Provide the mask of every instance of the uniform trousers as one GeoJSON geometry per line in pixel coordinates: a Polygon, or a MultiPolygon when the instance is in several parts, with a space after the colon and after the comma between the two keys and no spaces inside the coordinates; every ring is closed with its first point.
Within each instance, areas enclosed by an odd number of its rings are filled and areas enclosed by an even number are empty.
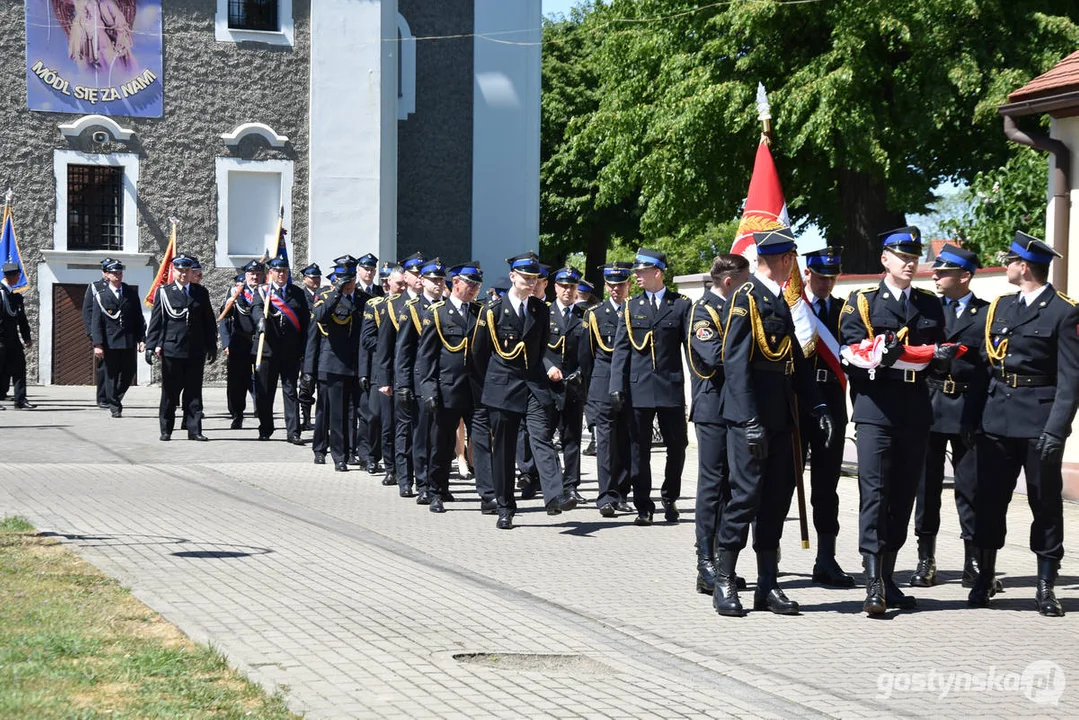
{"type": "Polygon", "coordinates": [[[194,358],[162,357],[161,376],[161,398],[159,408],[160,433],[165,434],[172,434],[175,422],[175,412],[183,393],[183,404],[182,411],[189,435],[201,435],[202,403],[202,387],[205,358],[202,354],[194,358]]]}
{"type": "Polygon", "coordinates": [[[812,508],[813,527],[820,536],[837,536],[839,532],[839,498],[837,490],[842,467],[844,443],[842,435],[844,428],[836,427],[837,436],[830,448],[825,443],[825,439],[817,427],[817,422],[804,412],[802,416],[800,437],[803,464],[808,458],[811,462],[810,471],[810,500],[812,508]]]}
{"type": "Polygon", "coordinates": [[[349,409],[352,403],[352,391],[355,384],[355,376],[329,373],[320,373],[319,384],[319,397],[325,396],[324,411],[329,452],[335,464],[345,463],[351,451],[349,444],[351,437],[349,425],[349,409]]]}
{"type": "Polygon", "coordinates": [[[16,339],[11,346],[0,346],[0,373],[5,379],[5,392],[8,386],[6,381],[10,380],[13,399],[15,403],[27,402],[26,385],[27,377],[25,356],[23,346],[16,339]]]}
{"type": "Polygon", "coordinates": [[[367,397],[360,389],[359,380],[357,377],[353,384],[351,399],[350,416],[350,428],[352,435],[350,440],[351,456],[358,458],[360,462],[366,462],[370,449],[367,435],[368,431],[365,407],[367,403],[367,397]]]}
{"type": "Polygon", "coordinates": [[[477,406],[472,413],[471,424],[469,435],[472,451],[472,456],[475,479],[476,490],[483,501],[491,501],[496,499],[492,465],[492,442],[490,420],[490,411],[484,406],[477,406]]]}
{"type": "Polygon", "coordinates": [[[368,423],[369,441],[372,449],[370,457],[383,462],[386,470],[396,473],[394,445],[396,424],[393,398],[382,394],[373,386],[369,393],[370,416],[378,421],[368,423]]]}
{"type": "MultiPolygon", "coordinates": [[[[95,357],[94,362],[94,371],[96,395],[97,404],[100,406],[108,403],[108,398],[105,388],[105,377],[106,373],[104,360],[95,357]]],[[[0,384],[0,390],[5,391],[1,394],[6,394],[7,386],[6,381],[0,384]]]]}
{"type": "Polygon", "coordinates": [[[253,374],[253,359],[251,353],[251,345],[234,342],[230,344],[226,366],[226,390],[228,413],[233,420],[243,418],[247,404],[247,395],[252,386],[253,374]]]}
{"type": "Polygon", "coordinates": [[[959,521],[961,538],[968,541],[973,538],[974,519],[973,496],[977,474],[977,454],[963,443],[961,436],[930,432],[927,447],[925,472],[916,496],[915,515],[915,532],[917,536],[935,537],[939,532],[941,503],[947,446],[951,446],[951,463],[954,479],[954,492],[959,521]]]}
{"type": "Polygon", "coordinates": [[[561,497],[563,490],[555,451],[551,439],[550,425],[552,408],[543,405],[533,395],[529,394],[526,412],[522,413],[490,407],[489,413],[492,436],[492,471],[495,495],[500,509],[516,510],[516,502],[514,490],[514,466],[515,452],[519,431],[523,423],[528,429],[530,446],[538,469],[544,500],[548,503],[561,497]]]}
{"type": "Polygon", "coordinates": [[[312,448],[313,452],[317,455],[325,455],[328,451],[329,443],[328,436],[327,413],[325,398],[324,394],[320,389],[317,394],[315,404],[315,415],[313,423],[312,448]]]}
{"type": "Polygon", "coordinates": [[[1062,463],[1059,458],[1054,462],[1044,462],[1036,448],[1037,438],[1015,438],[985,434],[977,436],[976,482],[974,496],[974,544],[979,548],[998,549],[1003,547],[1006,535],[1006,513],[1020,470],[1025,474],[1028,504],[1033,514],[1030,530],[1029,545],[1031,550],[1040,557],[1059,561],[1064,555],[1063,543],[1064,535],[1062,495],[1062,463]]]}
{"type": "Polygon", "coordinates": [[[583,401],[570,392],[566,392],[563,408],[557,412],[554,425],[558,430],[561,443],[561,450],[563,473],[563,485],[575,488],[579,486],[581,481],[580,461],[583,420],[583,401]]]}
{"type": "Polygon", "coordinates": [[[413,432],[416,414],[416,399],[406,401],[398,398],[395,393],[393,398],[395,422],[394,443],[394,463],[397,481],[400,489],[408,490],[412,488],[414,480],[413,474],[414,470],[412,446],[413,442],[413,432]]]}
{"type": "Polygon", "coordinates": [[[926,427],[890,427],[858,422],[856,426],[860,500],[859,547],[861,553],[874,555],[898,551],[905,542],[916,493],[924,473],[928,432],[926,427]]]}
{"type": "Polygon", "coordinates": [[[361,392],[360,412],[361,424],[360,428],[363,438],[359,446],[361,450],[361,460],[368,464],[379,462],[383,458],[382,435],[381,405],[375,400],[375,396],[384,397],[374,388],[368,387],[367,392],[361,392]]]}
{"type": "Polygon", "coordinates": [[[728,428],[726,424],[698,422],[694,424],[698,443],[699,460],[697,492],[695,508],[695,528],[697,553],[704,557],[714,557],[715,548],[720,518],[731,496],[730,475],[727,445],[728,428]]]}
{"type": "Polygon", "coordinates": [[[722,550],[738,551],[746,547],[750,525],[755,525],[753,549],[757,552],[778,550],[785,520],[789,511],[795,487],[793,441],[790,428],[776,429],[766,428],[768,451],[765,460],[756,460],[751,456],[744,426],[730,425],[727,431],[727,451],[729,466],[729,499],[720,514],[717,547],[722,550]]]}
{"type": "Polygon", "coordinates": [[[300,366],[298,358],[280,358],[276,355],[264,355],[256,375],[256,408],[259,419],[259,435],[270,435],[275,431],[274,412],[275,398],[279,381],[282,392],[286,432],[288,437],[300,436],[297,384],[300,366]]]}
{"type": "Polygon", "coordinates": [[[431,444],[431,437],[433,421],[431,414],[420,401],[416,400],[413,405],[415,412],[415,421],[413,425],[412,452],[413,471],[417,492],[429,491],[429,475],[431,444]]]}
{"type": "Polygon", "coordinates": [[[451,464],[455,456],[456,432],[460,422],[464,419],[466,428],[472,428],[472,408],[449,408],[441,407],[434,415],[431,434],[431,462],[428,472],[428,492],[433,496],[440,496],[444,498],[449,494],[449,477],[451,464]]]}
{"type": "Polygon", "coordinates": [[[671,502],[675,501],[680,497],[682,476],[688,440],[684,406],[672,407],[632,408],[630,435],[630,473],[633,490],[633,503],[638,512],[655,512],[655,504],[651,497],[652,484],[651,463],[651,445],[653,421],[658,417],[659,426],[666,448],[666,459],[664,479],[661,489],[661,500],[671,502]]]}
{"type": "Polygon", "coordinates": [[[629,431],[629,413],[627,409],[614,415],[608,402],[589,402],[590,413],[594,420],[594,434],[596,446],[598,490],[599,494],[595,506],[600,507],[609,503],[614,504],[628,500],[630,488],[629,471],[630,460],[629,431]]]}
{"type": "Polygon", "coordinates": [[[136,373],[137,358],[135,349],[105,349],[103,358],[98,362],[105,370],[104,390],[106,400],[111,410],[117,412],[122,410],[122,401],[132,382],[136,373]]]}

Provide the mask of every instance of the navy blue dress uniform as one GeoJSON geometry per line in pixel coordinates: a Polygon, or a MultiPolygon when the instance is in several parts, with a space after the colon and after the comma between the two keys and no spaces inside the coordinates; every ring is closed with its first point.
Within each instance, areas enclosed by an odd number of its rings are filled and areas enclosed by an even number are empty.
{"type": "MultiPolygon", "coordinates": [[[[444,512],[444,502],[450,497],[449,484],[450,467],[454,456],[457,429],[462,420],[471,431],[474,410],[482,393],[470,348],[482,307],[479,303],[462,301],[452,295],[445,300],[432,303],[422,319],[423,331],[420,336],[416,357],[417,394],[422,398],[422,405],[432,421],[430,464],[428,472],[428,490],[431,500],[429,510],[436,513],[444,512]]],[[[449,272],[451,277],[461,277],[476,285],[482,282],[482,270],[477,262],[452,267],[449,272]]],[[[489,497],[480,496],[485,510],[493,511],[495,505],[492,486],[489,497]]],[[[483,463],[477,462],[477,477],[483,463]]]]}
{"type": "MultiPolygon", "coordinates": [[[[226,361],[226,394],[228,411],[232,420],[231,429],[241,429],[247,405],[247,396],[253,387],[253,365],[252,352],[255,330],[252,307],[256,285],[246,283],[225,300],[220,314],[224,316],[219,323],[222,348],[228,350],[226,361]]],[[[252,260],[241,269],[245,272],[264,272],[265,268],[259,261],[252,260]]],[[[246,274],[239,279],[245,282],[246,274]]]]}
{"type": "MultiPolygon", "coordinates": [[[[258,332],[264,335],[262,360],[256,371],[256,404],[259,417],[259,440],[268,440],[275,430],[274,406],[277,389],[280,383],[283,400],[286,435],[289,443],[301,444],[297,386],[311,314],[303,290],[290,282],[278,287],[272,281],[258,287],[254,300],[252,314],[258,332]],[[267,298],[269,311],[265,311],[267,298]]],[[[278,256],[268,263],[270,270],[288,270],[288,260],[278,256]]],[[[257,342],[253,351],[257,354],[257,342]]]]}
{"type": "Polygon", "coordinates": [[[361,332],[361,345],[359,367],[360,386],[369,388],[368,440],[370,451],[365,469],[372,474],[378,472],[378,460],[384,461],[385,475],[382,482],[384,486],[396,485],[394,442],[395,430],[393,398],[377,391],[376,360],[379,333],[382,323],[392,322],[387,318],[387,311],[390,306],[389,300],[396,299],[398,294],[374,297],[366,304],[361,332]]]}
{"type": "Polygon", "coordinates": [[[328,446],[336,471],[341,472],[348,471],[347,460],[353,451],[350,445],[352,437],[350,416],[356,384],[360,334],[363,312],[368,296],[354,289],[346,295],[342,290],[355,280],[355,265],[344,264],[336,267],[334,285],[316,301],[313,315],[321,340],[318,359],[319,396],[325,395],[325,410],[328,446]]]}
{"type": "MultiPolygon", "coordinates": [[[[430,465],[431,437],[433,417],[428,407],[418,401],[419,391],[419,376],[416,358],[421,336],[424,329],[423,321],[430,306],[437,300],[423,293],[407,300],[397,317],[397,333],[394,350],[393,388],[399,404],[407,403],[415,413],[412,428],[412,464],[417,493],[417,504],[427,505],[431,502],[428,473],[430,465]]],[[[424,262],[420,269],[421,277],[445,279],[445,267],[439,258],[424,262]]]]}
{"type": "MultiPolygon", "coordinates": [[[[794,321],[779,284],[758,272],[728,300],[721,357],[725,376],[719,400],[719,414],[728,425],[727,448],[730,471],[730,497],[718,520],[715,590],[712,603],[720,615],[742,615],[742,607],[737,594],[736,561],[746,544],[751,523],[755,528],[753,546],[757,556],[758,579],[753,608],[783,614],[798,614],[798,604],[788,599],[778,585],[778,548],[796,484],[792,434],[799,419],[797,406],[803,403],[814,409],[812,414],[832,441],[829,416],[795,333],[794,321]]],[[[795,239],[788,228],[753,234],[759,257],[780,257],[796,250],[795,239]]]]}
{"type": "MultiPolygon", "coordinates": [[[[944,308],[946,341],[966,346],[968,352],[952,361],[950,372],[928,368],[928,383],[933,415],[928,442],[925,472],[916,497],[915,523],[919,560],[910,582],[912,586],[928,587],[936,584],[935,544],[939,526],[945,462],[949,447],[954,478],[954,493],[961,534],[965,547],[963,585],[972,588],[977,572],[977,563],[973,550],[973,495],[976,476],[976,455],[973,451],[972,434],[979,424],[985,401],[988,379],[986,360],[982,356],[988,303],[967,291],[961,297],[940,299],[944,308]]],[[[973,276],[979,265],[976,253],[951,245],[945,245],[935,260],[934,269],[967,271],[973,276]]]]}
{"type": "MultiPolygon", "coordinates": [[[[661,496],[667,522],[677,521],[679,513],[675,504],[681,493],[681,478],[688,444],[682,354],[688,333],[691,302],[687,297],[665,288],[656,294],[643,292],[630,298],[622,308],[623,317],[615,337],[609,390],[616,405],[622,401],[630,411],[630,472],[637,525],[651,525],[655,506],[651,496],[652,480],[650,461],[653,420],[657,419],[666,448],[666,461],[661,496]]],[[[665,272],[667,268],[666,253],[640,248],[632,268],[657,268],[665,272]]]]}
{"type": "MultiPolygon", "coordinates": [[[[817,535],[817,554],[812,575],[813,581],[829,586],[851,587],[855,585],[854,578],[842,570],[835,559],[836,538],[839,532],[839,500],[837,489],[843,461],[843,443],[841,438],[830,446],[825,444],[820,433],[810,430],[800,434],[803,463],[811,456],[810,481],[813,526],[817,535]]],[[[848,421],[845,389],[836,373],[819,355],[814,353],[810,359],[814,377],[821,395],[837,428],[845,428],[848,421]]],[[[833,296],[810,298],[807,290],[810,307],[825,329],[838,339],[840,317],[844,301],[833,296]]],[[[835,277],[841,273],[841,248],[827,247],[820,250],[804,253],[807,270],[825,277],[835,277]]],[[[812,428],[813,424],[808,407],[801,406],[801,427],[812,428]]]]}
{"type": "MultiPolygon", "coordinates": [[[[580,460],[584,406],[586,390],[583,384],[579,370],[579,351],[584,329],[583,320],[584,310],[575,304],[564,308],[557,300],[550,304],[550,334],[548,351],[562,369],[564,379],[553,387],[556,394],[556,412],[551,427],[559,433],[563,466],[563,485],[570,488],[578,502],[585,502],[578,489],[581,481],[580,460]]],[[[569,283],[576,285],[580,282],[580,272],[575,268],[568,266],[554,272],[554,282],[558,284],[569,283]]]]}
{"type": "MultiPolygon", "coordinates": [[[[932,412],[925,372],[881,366],[871,371],[851,366],[846,370],[850,380],[858,455],[860,502],[859,546],[866,567],[867,593],[864,609],[868,614],[882,614],[888,607],[915,608],[916,599],[902,593],[892,579],[897,553],[905,542],[914,499],[923,474],[932,412]]],[[[911,286],[899,292],[883,280],[877,285],[852,292],[842,310],[840,345],[857,345],[863,340],[885,334],[890,346],[886,357],[897,358],[899,342],[915,346],[941,344],[945,339],[945,319],[940,300],[931,292],[911,286]]],[[[919,257],[923,248],[917,227],[905,227],[882,234],[884,251],[911,258],[919,257]]]]}
{"type": "MultiPolygon", "coordinates": [[[[349,444],[350,451],[346,462],[350,465],[365,466],[364,458],[369,452],[362,408],[364,397],[360,380],[360,368],[358,359],[355,378],[349,395],[350,399],[350,405],[348,411],[349,444]]],[[[347,254],[334,259],[336,267],[350,266],[359,269],[361,260],[347,254]]],[[[371,298],[359,281],[357,273],[355,292],[359,293],[368,300],[371,298]]],[[[373,263],[368,259],[365,266],[371,268],[377,266],[377,258],[373,263]]],[[[362,320],[359,330],[362,335],[362,320]]],[[[374,257],[369,254],[367,258],[374,257]]]]}
{"type": "MultiPolygon", "coordinates": [[[[146,337],[148,352],[161,351],[161,398],[159,410],[160,440],[169,441],[175,425],[175,412],[182,392],[184,398],[182,409],[189,439],[206,441],[201,428],[202,410],[201,395],[205,362],[215,362],[217,351],[217,329],[209,294],[203,286],[192,282],[185,286],[175,282],[161,286],[155,295],[146,337]]],[[[190,270],[194,264],[194,257],[182,254],[173,259],[174,268],[190,270]]]]}
{"type": "MultiPolygon", "coordinates": [[[[583,319],[586,335],[579,344],[579,363],[587,388],[585,409],[594,428],[596,447],[598,491],[596,505],[603,517],[613,517],[617,510],[629,512],[628,500],[630,489],[629,434],[630,408],[613,409],[610,392],[610,379],[615,337],[623,318],[623,308],[609,298],[585,312],[583,319]]],[[[620,284],[629,282],[632,264],[627,262],[612,262],[601,267],[605,283],[620,284]]]]}
{"type": "MultiPolygon", "coordinates": [[[[354,438],[352,445],[354,451],[353,464],[362,465],[367,472],[373,474],[378,472],[377,459],[381,457],[381,448],[377,435],[372,438],[372,420],[369,360],[362,357],[364,352],[361,345],[361,366],[358,371],[358,385],[355,397],[354,413],[355,417],[353,426],[354,438]],[[367,382],[362,382],[360,378],[368,378],[367,382]]],[[[357,289],[371,298],[384,296],[384,291],[378,277],[378,257],[368,252],[356,261],[357,266],[372,270],[374,279],[370,285],[365,285],[357,278],[357,289]]]]}
{"type": "MultiPolygon", "coordinates": [[[[538,466],[534,459],[530,443],[527,424],[522,423],[518,432],[516,455],[517,469],[520,475],[518,485],[521,489],[520,498],[524,500],[532,499],[541,488],[538,466]]],[[[539,262],[539,274],[536,288],[545,289],[551,266],[539,262]]],[[[534,291],[535,296],[542,298],[546,295],[544,291],[534,291]]],[[[551,425],[553,434],[554,426],[554,421],[552,417],[551,425]]],[[[556,406],[558,400],[556,396],[556,406]]]]}
{"type": "MultiPolygon", "coordinates": [[[[394,428],[394,444],[393,465],[401,497],[414,497],[414,486],[413,440],[416,416],[415,398],[405,393],[399,394],[395,392],[395,358],[397,338],[400,328],[400,317],[407,317],[406,303],[419,296],[409,291],[388,299],[386,303],[386,321],[379,324],[372,385],[377,388],[390,387],[393,402],[394,428]]],[[[427,259],[418,251],[400,263],[405,272],[418,274],[427,259]]]]}
{"type": "MultiPolygon", "coordinates": [[[[381,283],[382,277],[377,256],[367,253],[356,260],[357,266],[366,268],[380,270],[374,274],[374,280],[371,285],[364,285],[358,281],[357,288],[372,297],[385,297],[385,292],[381,283]]],[[[389,272],[385,273],[388,277],[389,272]]]]}
{"type": "Polygon", "coordinates": [[[32,342],[31,329],[26,315],[23,297],[12,290],[11,286],[17,283],[22,271],[19,263],[9,262],[2,265],[3,280],[0,284],[0,376],[10,380],[15,408],[28,409],[35,407],[27,398],[26,389],[26,366],[24,345],[29,346],[32,342]]]}
{"type": "MultiPolygon", "coordinates": [[[[112,257],[101,260],[102,278],[88,284],[82,306],[82,317],[84,329],[87,337],[91,338],[91,325],[95,294],[105,289],[109,282],[104,276],[106,266],[115,261],[112,257]]],[[[96,400],[99,407],[104,408],[109,407],[105,393],[104,383],[105,379],[105,370],[103,361],[94,360],[96,400]]],[[[6,386],[0,378],[0,389],[6,390],[6,386]]]]}
{"type": "MultiPolygon", "coordinates": [[[[317,381],[314,374],[303,371],[300,375],[297,394],[301,412],[301,430],[314,430],[311,421],[313,408],[316,402],[317,381]]],[[[301,288],[307,302],[309,315],[313,314],[313,310],[321,285],[312,290],[305,285],[301,288]]],[[[313,278],[321,284],[322,270],[317,264],[310,264],[301,271],[304,278],[313,278]]],[[[311,335],[314,328],[314,322],[308,322],[308,336],[305,340],[304,357],[306,362],[306,354],[311,343],[311,335]]],[[[317,353],[317,343],[314,348],[317,353]]]]}
{"type": "MultiPolygon", "coordinates": [[[[122,401],[136,374],[138,345],[145,339],[146,327],[140,300],[134,288],[122,282],[116,289],[109,283],[104,290],[94,294],[91,324],[91,340],[95,347],[101,347],[103,351],[102,365],[105,369],[105,395],[112,417],[120,417],[123,409],[122,401]]],[[[106,271],[111,273],[124,271],[123,264],[115,260],[106,266],[106,271]]]]}
{"type": "Polygon", "coordinates": [[[988,605],[995,571],[996,551],[1004,545],[1006,531],[1006,510],[1021,469],[1025,475],[1028,501],[1033,516],[1028,539],[1038,561],[1037,606],[1041,615],[1060,616],[1064,612],[1055,596],[1054,586],[1063,552],[1062,454],[1079,402],[1079,305],[1047,284],[1035,286],[1047,276],[1050,261],[1061,256],[1043,242],[1018,232],[1007,257],[1009,281],[1027,284],[1028,291],[996,298],[987,310],[985,353],[990,365],[990,379],[982,423],[982,434],[977,437],[977,475],[974,502],[975,511],[974,540],[979,556],[980,572],[968,600],[974,606],[988,605]],[[1041,271],[1041,278],[1012,277],[1021,270],[1020,261],[1041,271]]]}
{"type": "MultiPolygon", "coordinates": [[[[301,375],[312,378],[318,387],[321,348],[323,336],[314,317],[314,308],[324,296],[332,290],[332,285],[320,286],[313,294],[312,316],[309,321],[301,375]]],[[[324,394],[318,391],[316,395],[312,440],[312,449],[314,456],[314,464],[325,464],[325,457],[329,449],[327,414],[324,394]]],[[[328,278],[332,283],[336,275],[332,271],[328,278]]]]}
{"type": "MultiPolygon", "coordinates": [[[[551,516],[576,507],[577,501],[565,493],[561,483],[556,454],[550,439],[550,424],[554,407],[554,398],[548,373],[559,366],[547,355],[550,324],[549,309],[545,302],[532,296],[519,300],[511,293],[490,302],[478,321],[474,342],[476,361],[484,376],[482,402],[489,410],[492,439],[492,466],[498,516],[496,527],[511,530],[516,506],[514,491],[514,462],[516,441],[522,421],[528,427],[530,444],[538,469],[547,511],[551,516]]],[[[540,271],[538,259],[531,252],[508,259],[511,272],[525,276],[538,277],[540,271]]]]}

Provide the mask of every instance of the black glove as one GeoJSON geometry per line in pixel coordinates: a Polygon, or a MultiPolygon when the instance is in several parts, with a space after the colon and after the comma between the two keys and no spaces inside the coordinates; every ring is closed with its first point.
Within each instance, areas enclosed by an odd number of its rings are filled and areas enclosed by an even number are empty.
{"type": "Polygon", "coordinates": [[[217,356],[217,352],[216,348],[206,350],[206,362],[209,364],[213,364],[216,360],[217,356]]]}
{"type": "Polygon", "coordinates": [[[564,376],[563,381],[568,388],[575,388],[579,386],[583,383],[583,377],[580,369],[577,369],[568,375],[564,376]]]}
{"type": "Polygon", "coordinates": [[[933,360],[940,360],[949,361],[955,358],[961,346],[956,343],[949,343],[947,344],[936,344],[934,351],[933,360]]]}
{"type": "Polygon", "coordinates": [[[968,450],[974,450],[976,446],[976,430],[971,427],[961,427],[960,432],[961,441],[968,450]]]}
{"type": "Polygon", "coordinates": [[[745,424],[745,431],[747,444],[749,448],[751,457],[756,460],[762,461],[767,457],[768,451],[768,444],[766,432],[760,422],[757,418],[753,418],[745,424]]]}
{"type": "Polygon", "coordinates": [[[266,325],[265,322],[265,318],[261,318],[257,321],[256,328],[256,332],[260,334],[265,333],[265,329],[266,325]]]}
{"type": "Polygon", "coordinates": [[[1043,431],[1036,444],[1036,449],[1040,454],[1042,462],[1059,462],[1063,452],[1064,440],[1052,434],[1043,431]]]}
{"type": "Polygon", "coordinates": [[[440,405],[439,398],[433,396],[424,398],[424,407],[427,412],[432,413],[436,413],[439,409],[440,405]]]}
{"type": "Polygon", "coordinates": [[[621,412],[625,404],[625,393],[621,391],[610,393],[610,400],[611,410],[614,415],[621,412]]]}
{"type": "Polygon", "coordinates": [[[145,361],[148,365],[152,365],[154,356],[154,349],[147,347],[144,353],[145,361]]]}
{"type": "Polygon", "coordinates": [[[894,332],[889,331],[886,335],[882,357],[880,364],[881,367],[891,367],[900,357],[902,350],[902,344],[894,332]]]}
{"type": "Polygon", "coordinates": [[[811,411],[812,417],[816,419],[820,430],[823,434],[826,447],[832,448],[836,433],[835,424],[829,413],[826,405],[821,404],[815,407],[811,411]]]}
{"type": "Polygon", "coordinates": [[[368,377],[360,377],[358,381],[358,385],[361,392],[364,393],[369,392],[370,388],[370,381],[368,377]]]}
{"type": "Polygon", "coordinates": [[[415,396],[411,388],[403,387],[395,390],[395,395],[398,402],[405,403],[410,403],[414,401],[415,396]]]}

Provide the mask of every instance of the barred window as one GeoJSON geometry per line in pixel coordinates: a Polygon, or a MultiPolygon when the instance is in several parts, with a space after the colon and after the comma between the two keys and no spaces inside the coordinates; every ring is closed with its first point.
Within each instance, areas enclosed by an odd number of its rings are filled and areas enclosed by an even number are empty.
{"type": "Polygon", "coordinates": [[[232,29],[279,32],[280,28],[278,14],[278,0],[228,0],[228,27],[232,29]]]}
{"type": "Polygon", "coordinates": [[[69,250],[123,250],[123,192],[124,168],[113,166],[75,165],[67,165],[67,246],[69,250]]]}

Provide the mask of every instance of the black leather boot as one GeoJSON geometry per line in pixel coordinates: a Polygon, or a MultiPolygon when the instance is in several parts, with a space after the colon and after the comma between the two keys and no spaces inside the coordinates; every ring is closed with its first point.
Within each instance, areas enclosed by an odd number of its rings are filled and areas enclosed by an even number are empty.
{"type": "Polygon", "coordinates": [[[968,605],[975,607],[988,607],[993,593],[992,588],[995,571],[996,549],[974,548],[972,552],[977,572],[975,576],[973,586],[968,596],[968,605]]]}
{"type": "Polygon", "coordinates": [[[891,551],[882,554],[881,571],[881,578],[884,584],[886,604],[890,607],[902,609],[914,609],[918,605],[915,597],[904,594],[894,581],[893,575],[897,557],[897,552],[891,551]]]}
{"type": "Polygon", "coordinates": [[[847,588],[855,586],[855,581],[853,577],[843,571],[835,559],[836,536],[818,535],[818,550],[812,573],[812,581],[826,586],[847,588]]]}
{"type": "Polygon", "coordinates": [[[302,416],[300,431],[312,431],[314,428],[311,422],[311,413],[312,407],[309,405],[301,405],[301,418],[302,416]]]}
{"type": "Polygon", "coordinates": [[[1042,616],[1059,617],[1064,616],[1064,610],[1055,596],[1054,585],[1058,575],[1059,561],[1050,558],[1038,557],[1038,578],[1036,600],[1039,612],[1042,616]]]}
{"type": "Polygon", "coordinates": [[[918,536],[918,551],[919,559],[916,569],[910,579],[910,586],[915,587],[933,587],[936,583],[935,546],[935,536],[918,536]]]}
{"type": "Polygon", "coordinates": [[[715,561],[714,557],[709,556],[698,553],[697,562],[697,568],[698,572],[696,584],[697,593],[708,594],[713,594],[714,590],[716,576],[715,561]]]}
{"type": "Polygon", "coordinates": [[[884,587],[881,577],[881,556],[873,554],[864,554],[864,563],[866,578],[866,598],[863,604],[863,611],[870,615],[883,615],[887,609],[884,587]]]}
{"type": "Polygon", "coordinates": [[[716,564],[716,575],[713,596],[713,606],[717,613],[724,616],[742,617],[745,613],[739,599],[735,577],[735,569],[739,551],[721,550],[717,551],[716,564]]]}
{"type": "Polygon", "coordinates": [[[768,610],[776,614],[787,615],[799,615],[799,606],[797,602],[788,599],[778,584],[778,551],[757,551],[758,580],[754,595],[754,610],[768,610]]]}
{"type": "MultiPolygon", "coordinates": [[[[966,588],[973,588],[978,577],[980,568],[978,557],[978,550],[970,540],[964,540],[965,559],[962,580],[962,586],[966,588]]],[[[999,579],[994,578],[991,587],[990,596],[1003,592],[1003,585],[999,579]]]]}

